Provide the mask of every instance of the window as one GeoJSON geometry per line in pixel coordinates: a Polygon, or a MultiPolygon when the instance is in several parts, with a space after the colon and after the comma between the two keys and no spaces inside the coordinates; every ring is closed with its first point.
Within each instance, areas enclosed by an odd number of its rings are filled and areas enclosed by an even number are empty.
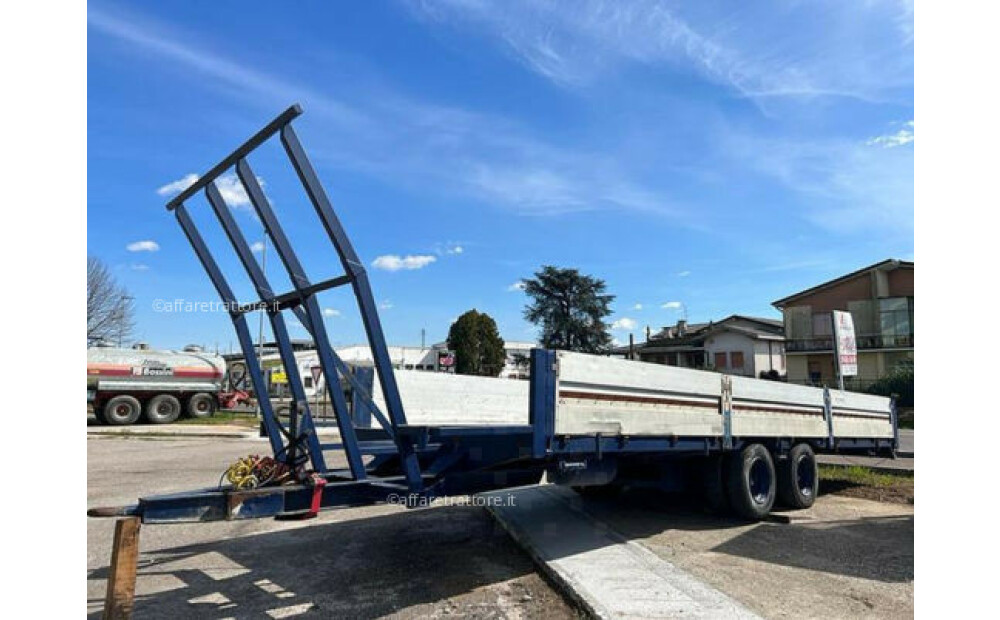
{"type": "Polygon", "coordinates": [[[910,336],[911,332],[909,305],[907,298],[885,298],[879,300],[880,331],[884,346],[911,346],[910,336]]]}
{"type": "Polygon", "coordinates": [[[811,338],[812,332],[810,319],[811,315],[811,306],[794,306],[786,309],[784,313],[784,320],[786,332],[786,337],[790,339],[806,339],[811,338]]]}
{"type": "Polygon", "coordinates": [[[812,329],[814,337],[832,336],[832,313],[826,312],[828,313],[817,313],[812,316],[812,329]]]}
{"type": "Polygon", "coordinates": [[[312,377],[311,375],[309,376],[303,377],[304,387],[307,388],[312,388],[312,377]]]}
{"type": "Polygon", "coordinates": [[[723,368],[727,368],[727,360],[725,352],[716,352],[714,355],[714,366],[719,369],[723,368]]]}
{"type": "Polygon", "coordinates": [[[742,369],[744,366],[744,355],[742,351],[735,351],[730,353],[731,367],[734,369],[742,369]]]}

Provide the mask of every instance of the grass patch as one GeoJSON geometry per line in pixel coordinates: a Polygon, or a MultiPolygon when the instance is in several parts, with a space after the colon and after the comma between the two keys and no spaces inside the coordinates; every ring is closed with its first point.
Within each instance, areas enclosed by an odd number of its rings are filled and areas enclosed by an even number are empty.
{"type": "Polygon", "coordinates": [[[202,426],[221,425],[229,425],[244,426],[248,428],[256,428],[258,424],[257,420],[253,412],[219,411],[212,416],[204,418],[182,418],[176,421],[175,424],[184,425],[198,425],[202,426]]]}
{"type": "Polygon", "coordinates": [[[907,483],[912,484],[913,478],[912,472],[903,471],[890,473],[883,471],[877,471],[867,467],[856,465],[846,467],[825,465],[819,466],[821,480],[838,480],[866,486],[883,487],[896,486],[907,483]]]}
{"type": "Polygon", "coordinates": [[[914,478],[912,472],[903,471],[895,472],[877,471],[867,467],[856,465],[846,467],[826,465],[820,465],[821,492],[882,501],[914,504],[914,478]]]}

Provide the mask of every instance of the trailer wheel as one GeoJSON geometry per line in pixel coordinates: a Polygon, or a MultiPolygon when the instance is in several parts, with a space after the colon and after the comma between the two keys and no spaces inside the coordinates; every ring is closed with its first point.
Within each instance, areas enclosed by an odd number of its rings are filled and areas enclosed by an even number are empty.
{"type": "Polygon", "coordinates": [[[153,397],[146,403],[145,410],[145,417],[148,422],[155,424],[167,424],[175,421],[180,417],[182,409],[179,400],[174,396],[167,394],[161,394],[153,397]]]}
{"type": "Polygon", "coordinates": [[[136,422],[140,416],[141,410],[139,401],[134,397],[127,395],[119,395],[112,398],[105,403],[100,418],[104,424],[117,426],[130,425],[136,422]]]}
{"type": "Polygon", "coordinates": [[[789,453],[788,458],[778,463],[778,498],[782,505],[792,508],[808,508],[812,506],[818,493],[819,478],[818,467],[814,452],[810,445],[806,443],[800,443],[793,447],[789,453]]]}
{"type": "Polygon", "coordinates": [[[215,397],[207,393],[198,393],[191,396],[187,402],[187,415],[192,418],[204,418],[212,416],[215,413],[217,405],[215,397]]]}
{"type": "Polygon", "coordinates": [[[748,445],[728,458],[725,466],[726,474],[726,488],[730,505],[739,516],[749,520],[760,520],[767,516],[774,504],[777,484],[774,463],[770,453],[763,445],[754,443],[748,445]]]}

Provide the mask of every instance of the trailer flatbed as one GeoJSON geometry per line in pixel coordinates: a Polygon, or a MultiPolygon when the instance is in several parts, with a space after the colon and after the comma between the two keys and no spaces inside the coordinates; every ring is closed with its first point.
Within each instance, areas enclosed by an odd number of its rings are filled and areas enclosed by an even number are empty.
{"type": "Polygon", "coordinates": [[[147,523],[312,516],[322,509],[403,499],[411,506],[424,506],[433,498],[536,484],[543,478],[586,492],[610,493],[627,486],[697,489],[715,508],[731,510],[748,519],[764,518],[776,501],[801,508],[812,504],[818,486],[815,453],[893,454],[898,446],[898,424],[891,399],[571,352],[536,349],[531,352],[529,382],[393,371],[364,265],[356,254],[290,123],[302,113],[297,105],[289,108],[168,204],[229,311],[263,415],[263,427],[276,461],[291,473],[286,482],[245,489],[224,485],[189,492],[140,498],[137,505],[90,510],[92,516],[135,516],[147,523]],[[339,256],[345,275],[319,282],[310,281],[246,159],[259,146],[277,134],[321,225],[339,256]],[[373,355],[372,369],[350,369],[331,347],[316,295],[325,289],[351,285],[373,355]],[[339,443],[320,443],[284,321],[289,312],[311,333],[324,376],[342,379],[326,383],[340,433],[339,443]],[[215,183],[232,166],[295,288],[277,295],[264,274],[215,183]],[[202,191],[258,294],[258,300],[240,304],[188,212],[186,202],[202,191]],[[267,314],[288,378],[293,403],[286,423],[279,418],[267,392],[245,315],[261,309],[267,314]],[[347,469],[328,469],[324,453],[343,451],[347,469]],[[350,406],[340,382],[350,384],[350,406]]]}

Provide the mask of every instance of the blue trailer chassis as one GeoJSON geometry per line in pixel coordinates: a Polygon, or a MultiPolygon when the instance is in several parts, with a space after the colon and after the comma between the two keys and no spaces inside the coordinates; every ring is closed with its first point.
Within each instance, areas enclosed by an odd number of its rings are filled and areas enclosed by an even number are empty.
{"type": "MultiPolygon", "coordinates": [[[[538,348],[531,353],[529,420],[527,425],[473,426],[412,426],[407,423],[368,277],[290,123],[302,113],[294,104],[168,203],[198,258],[229,311],[262,412],[262,427],[275,458],[300,475],[296,483],[245,490],[223,487],[141,498],[136,505],[89,510],[90,516],[139,516],[146,524],[312,515],[319,509],[389,502],[421,507],[434,498],[538,483],[546,471],[559,482],[583,486],[605,484],[632,463],[667,465],[673,461],[737,450],[750,441],[765,443],[778,455],[790,449],[796,438],[734,438],[728,431],[721,437],[558,436],[555,432],[556,387],[555,352],[538,348]],[[308,279],[247,159],[254,150],[276,134],[342,264],[344,275],[315,283],[308,279]],[[316,294],[346,284],[352,286],[380,382],[385,412],[372,399],[373,376],[369,368],[350,369],[331,347],[316,294]],[[341,438],[338,444],[321,443],[314,424],[282,312],[291,311],[312,336],[325,377],[339,377],[350,385],[350,407],[338,380],[326,382],[341,438]],[[294,288],[278,295],[253,255],[215,181],[233,167],[294,288]],[[188,212],[185,202],[202,191],[257,292],[257,301],[240,304],[188,212]],[[287,423],[275,415],[245,315],[260,310],[267,314],[294,400],[287,423]],[[346,469],[329,469],[323,452],[341,450],[348,461],[346,469]],[[375,418],[380,428],[369,428],[369,418],[375,418]]],[[[899,438],[864,440],[834,438],[831,424],[828,438],[806,440],[817,450],[861,454],[894,453],[899,438]]],[[[666,467],[659,482],[667,482],[675,470],[666,467]]],[[[832,420],[828,397],[826,415],[832,420]]]]}

